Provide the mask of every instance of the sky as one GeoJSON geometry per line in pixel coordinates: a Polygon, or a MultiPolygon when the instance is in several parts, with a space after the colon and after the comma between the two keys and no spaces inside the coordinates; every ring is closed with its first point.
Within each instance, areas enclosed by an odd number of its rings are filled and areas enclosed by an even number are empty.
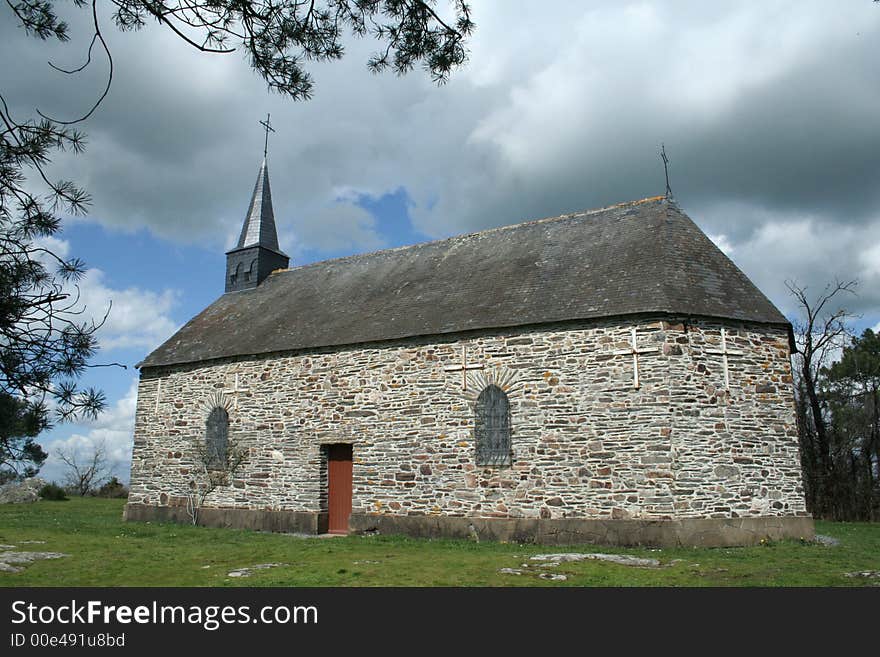
{"type": "MultiPolygon", "coordinates": [[[[40,475],[50,480],[63,476],[54,450],[60,447],[87,453],[96,443],[105,445],[115,475],[127,482],[140,360],[223,292],[225,255],[240,231],[263,154],[263,129],[258,122],[271,112],[269,171],[281,247],[299,264],[408,244],[662,194],[666,188],[659,148],[665,143],[672,191],[679,205],[793,322],[799,315],[785,283],[791,280],[817,294],[832,280],[859,280],[858,293],[844,299],[858,329],[880,326],[880,7],[870,0],[707,3],[699,0],[666,2],[481,0],[471,3],[476,29],[469,43],[469,62],[438,88],[424,72],[372,75],[365,64],[378,45],[370,39],[347,38],[342,61],[307,65],[316,82],[313,99],[298,103],[269,92],[241,54],[201,54],[158,25],[123,34],[102,18],[115,69],[110,94],[82,128],[88,138],[86,153],[58,155],[49,169],[54,178],[70,178],[89,190],[94,202],[85,217],[71,217],[51,244],[57,252],[84,259],[90,269],[80,285],[87,312],[101,318],[110,307],[95,362],[127,365],[89,370],[83,382],[105,389],[109,407],[96,421],[61,425],[39,438],[50,457],[40,475]]],[[[76,67],[84,61],[90,37],[87,11],[60,4],[71,25],[71,42],[58,45],[26,37],[7,7],[0,8],[0,62],[0,89],[16,119],[40,110],[61,120],[82,115],[102,92],[109,65],[97,52],[85,72],[65,77],[48,66],[76,67]]]]}

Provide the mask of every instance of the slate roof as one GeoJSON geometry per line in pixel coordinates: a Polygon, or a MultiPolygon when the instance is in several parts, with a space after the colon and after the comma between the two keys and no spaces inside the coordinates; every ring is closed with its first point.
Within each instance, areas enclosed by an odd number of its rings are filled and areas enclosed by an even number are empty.
{"type": "Polygon", "coordinates": [[[509,226],[422,244],[319,262],[274,273],[255,289],[224,294],[152,353],[138,366],[149,367],[298,349],[345,345],[481,329],[532,325],[571,320],[656,313],[732,319],[789,327],[787,319],[670,199],[655,198],[509,226]]]}
{"type": "Polygon", "coordinates": [[[255,185],[248,210],[237,245],[232,251],[253,246],[263,246],[283,255],[285,255],[279,247],[272,203],[268,172],[267,162],[264,157],[255,185]]]}

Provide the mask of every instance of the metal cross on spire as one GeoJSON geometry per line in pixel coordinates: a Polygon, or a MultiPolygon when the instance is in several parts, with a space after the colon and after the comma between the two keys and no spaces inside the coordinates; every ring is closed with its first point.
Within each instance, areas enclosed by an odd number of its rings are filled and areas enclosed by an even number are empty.
{"type": "Polygon", "coordinates": [[[270,123],[270,115],[268,112],[266,121],[258,121],[265,129],[264,157],[265,159],[267,156],[268,144],[268,140],[269,132],[275,132],[270,123]]]}

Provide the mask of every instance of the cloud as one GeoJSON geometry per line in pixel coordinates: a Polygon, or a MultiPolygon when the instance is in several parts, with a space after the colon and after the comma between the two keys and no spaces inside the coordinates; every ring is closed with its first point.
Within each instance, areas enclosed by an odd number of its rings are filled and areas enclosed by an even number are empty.
{"type": "MultiPolygon", "coordinates": [[[[751,234],[722,248],[790,318],[798,317],[800,310],[786,288],[786,280],[808,288],[810,294],[820,293],[830,282],[856,280],[858,284],[856,296],[841,296],[837,301],[853,313],[871,314],[880,309],[880,269],[877,265],[875,244],[880,243],[880,219],[863,226],[841,226],[817,216],[800,216],[793,214],[770,213],[765,210],[756,210],[765,219],[751,234]]],[[[728,240],[722,236],[722,244],[728,240]]]]}
{"type": "MultiPolygon", "coordinates": [[[[834,275],[864,278],[859,307],[876,315],[877,252],[869,248],[880,221],[880,131],[876,131],[876,109],[880,104],[880,75],[875,52],[880,35],[880,9],[868,1],[841,7],[822,1],[745,3],[641,2],[518,4],[485,0],[472,7],[477,29],[470,43],[471,62],[438,89],[419,70],[403,77],[368,74],[365,63],[377,46],[369,40],[349,40],[343,61],[308,64],[317,82],[313,100],[299,104],[271,95],[240,57],[198,54],[157,26],[125,35],[107,28],[117,70],[111,95],[85,128],[91,140],[86,155],[57,160],[58,173],[82,182],[96,198],[89,220],[122,229],[146,228],[173,241],[221,247],[240,228],[262,154],[261,118],[270,110],[275,128],[269,151],[276,216],[286,251],[372,250],[382,245],[383,227],[350,203],[338,203],[338,190],[349,188],[376,198],[403,187],[412,202],[408,213],[416,231],[438,237],[660,194],[666,185],[657,151],[666,143],[673,191],[684,208],[777,303],[785,305],[784,279],[797,279],[815,285],[834,275]]],[[[0,26],[0,58],[20,62],[4,82],[4,97],[14,97],[21,112],[37,105],[60,111],[84,107],[100,85],[100,65],[90,78],[69,82],[46,69],[47,46],[0,26]]],[[[55,60],[69,65],[77,52],[75,43],[50,50],[55,60]]]]}
{"type": "Polygon", "coordinates": [[[880,279],[880,241],[860,251],[856,251],[858,260],[861,266],[865,276],[880,279]]]}
{"type": "MultiPolygon", "coordinates": [[[[106,352],[124,348],[135,347],[151,350],[173,334],[179,326],[171,317],[171,313],[177,304],[180,296],[179,290],[165,289],[160,292],[134,287],[115,289],[106,282],[106,273],[99,269],[87,269],[80,280],[67,284],[65,291],[74,299],[79,298],[75,308],[83,310],[77,321],[103,323],[97,334],[101,349],[106,352]]],[[[69,256],[71,250],[69,241],[53,237],[44,237],[35,242],[36,246],[46,249],[63,259],[69,256]]],[[[36,257],[52,271],[58,261],[42,252],[38,252],[36,257]]]]}
{"type": "Polygon", "coordinates": [[[354,252],[363,252],[380,248],[386,244],[376,229],[376,220],[370,213],[343,197],[331,205],[316,209],[312,216],[315,221],[302,224],[296,232],[297,242],[308,245],[312,249],[327,252],[346,250],[354,252]]]}
{"type": "MultiPolygon", "coordinates": [[[[41,237],[34,241],[34,246],[40,249],[45,249],[61,259],[67,259],[70,254],[70,245],[68,241],[55,237],[50,236],[46,237],[41,237]]],[[[50,271],[54,271],[57,267],[58,263],[56,259],[50,256],[44,251],[40,250],[35,253],[35,258],[44,264],[50,271]]]]}
{"type": "Polygon", "coordinates": [[[729,257],[732,257],[734,250],[733,245],[725,234],[708,234],[708,236],[717,247],[729,257]]]}
{"type": "Polygon", "coordinates": [[[40,476],[48,480],[62,481],[67,471],[65,465],[58,457],[57,451],[60,447],[66,452],[75,455],[80,461],[88,459],[100,445],[105,451],[106,460],[112,474],[127,483],[129,479],[136,403],[137,399],[137,378],[133,378],[126,394],[103,413],[95,421],[72,424],[72,435],[41,445],[50,456],[41,469],[40,476]]]}
{"type": "Polygon", "coordinates": [[[109,287],[105,282],[106,276],[100,269],[89,269],[79,283],[82,303],[96,322],[102,321],[104,314],[108,311],[107,319],[97,333],[101,350],[106,351],[123,348],[138,347],[151,350],[173,334],[179,325],[171,319],[170,313],[177,303],[179,291],[167,289],[159,292],[133,287],[120,290],[109,287]]]}

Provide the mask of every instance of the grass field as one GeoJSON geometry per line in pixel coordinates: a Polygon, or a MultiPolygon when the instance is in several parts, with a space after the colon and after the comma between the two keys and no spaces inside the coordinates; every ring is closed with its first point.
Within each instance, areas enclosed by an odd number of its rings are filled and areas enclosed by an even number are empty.
{"type": "Polygon", "coordinates": [[[880,571],[880,524],[817,522],[817,532],[840,539],[840,545],[833,547],[798,541],[786,541],[757,547],[728,549],[633,549],[581,546],[568,548],[442,540],[420,540],[389,536],[315,538],[166,524],[124,523],[121,518],[124,501],[87,498],[60,502],[41,501],[30,505],[0,505],[0,544],[16,545],[18,550],[64,552],[67,558],[32,562],[19,573],[0,572],[0,586],[793,586],[860,586],[880,584],[877,577],[846,577],[846,573],[880,571]],[[563,551],[625,554],[660,559],[661,568],[634,567],[599,561],[566,562],[552,568],[520,567],[533,554],[563,551]],[[230,570],[271,562],[284,564],[240,578],[229,577],[230,570]],[[552,581],[538,577],[543,571],[567,575],[566,581],[552,581]],[[523,569],[523,575],[500,574],[502,568],[523,569]],[[46,541],[30,545],[21,541],[46,541]]]}

